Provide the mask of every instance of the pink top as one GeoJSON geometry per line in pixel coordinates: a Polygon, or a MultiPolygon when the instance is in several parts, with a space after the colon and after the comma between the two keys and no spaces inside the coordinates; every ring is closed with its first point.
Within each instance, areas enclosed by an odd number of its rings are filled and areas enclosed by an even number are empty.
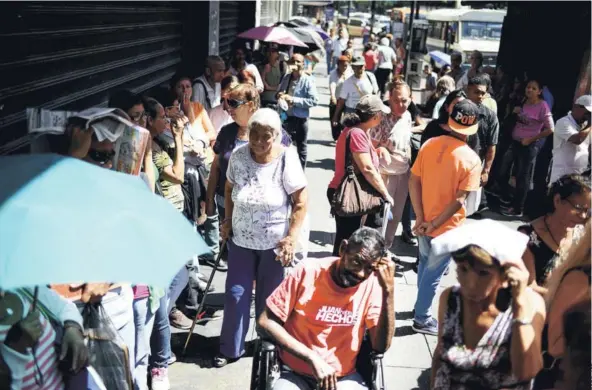
{"type": "Polygon", "coordinates": [[[134,294],[134,299],[141,299],[149,297],[150,295],[149,287],[146,285],[137,285],[132,287],[134,294]]]}
{"type": "Polygon", "coordinates": [[[350,128],[348,129],[344,129],[336,142],[335,169],[334,177],[329,184],[329,188],[336,189],[341,182],[345,172],[345,159],[347,135],[351,133],[350,142],[350,151],[353,153],[370,153],[373,165],[378,169],[379,165],[379,159],[368,135],[361,128],[350,128]]]}
{"type": "Polygon", "coordinates": [[[365,65],[366,69],[370,71],[375,69],[377,61],[377,53],[373,50],[369,50],[363,54],[365,61],[365,65]]]}
{"type": "Polygon", "coordinates": [[[513,139],[519,141],[526,138],[530,138],[535,136],[542,132],[545,129],[554,129],[554,124],[551,112],[547,104],[543,99],[538,103],[533,105],[525,103],[522,107],[512,134],[513,139]]]}

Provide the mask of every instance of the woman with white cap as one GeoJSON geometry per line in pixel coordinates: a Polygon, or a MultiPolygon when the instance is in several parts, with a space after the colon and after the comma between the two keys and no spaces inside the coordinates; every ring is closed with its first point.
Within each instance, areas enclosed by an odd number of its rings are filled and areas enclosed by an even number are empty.
{"type": "Polygon", "coordinates": [[[432,241],[431,262],[436,262],[439,257],[451,255],[456,264],[459,285],[446,289],[440,296],[438,344],[433,358],[431,383],[433,389],[454,389],[458,390],[511,388],[516,389],[530,389],[532,380],[542,367],[541,344],[542,331],[545,321],[545,304],[541,296],[528,287],[528,273],[521,259],[529,237],[491,220],[481,220],[446,232],[432,241]]]}

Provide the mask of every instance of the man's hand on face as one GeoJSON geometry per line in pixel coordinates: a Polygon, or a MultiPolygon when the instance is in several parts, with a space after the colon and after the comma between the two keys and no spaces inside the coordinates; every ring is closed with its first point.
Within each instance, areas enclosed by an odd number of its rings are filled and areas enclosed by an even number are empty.
{"type": "Polygon", "coordinates": [[[395,267],[394,262],[387,257],[382,257],[376,264],[374,270],[380,284],[384,291],[389,293],[394,290],[395,267]]]}

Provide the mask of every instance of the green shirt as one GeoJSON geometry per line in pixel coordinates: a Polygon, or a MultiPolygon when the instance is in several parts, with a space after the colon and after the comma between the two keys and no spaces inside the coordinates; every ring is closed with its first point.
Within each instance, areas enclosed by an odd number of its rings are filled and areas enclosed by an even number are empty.
{"type": "Polygon", "coordinates": [[[184,197],[180,184],[175,184],[163,178],[162,174],[165,168],[173,165],[173,161],[166,151],[165,151],[157,144],[154,141],[152,146],[153,150],[152,154],[154,163],[157,169],[158,175],[158,181],[160,184],[164,197],[176,207],[179,211],[183,211],[184,207],[184,197]]]}

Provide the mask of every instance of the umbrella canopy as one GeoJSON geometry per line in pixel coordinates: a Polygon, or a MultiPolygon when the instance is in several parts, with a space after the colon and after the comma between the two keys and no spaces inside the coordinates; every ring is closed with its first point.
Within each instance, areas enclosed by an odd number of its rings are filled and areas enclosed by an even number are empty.
{"type": "Polygon", "coordinates": [[[239,38],[258,40],[266,42],[270,42],[285,45],[303,47],[307,47],[307,45],[299,39],[292,33],[285,28],[279,27],[258,26],[250,29],[238,35],[239,38]]]}
{"type": "Polygon", "coordinates": [[[83,282],[126,282],[166,287],[179,270],[193,255],[208,252],[206,245],[187,220],[166,200],[150,192],[140,178],[99,167],[77,159],[50,154],[0,157],[0,289],[6,289],[51,284],[83,282]]]}
{"type": "Polygon", "coordinates": [[[289,22],[278,22],[273,26],[279,27],[283,27],[294,35],[308,46],[310,52],[317,50],[324,52],[324,44],[323,40],[317,32],[311,29],[303,27],[293,27],[297,25],[289,22]]]}
{"type": "Polygon", "coordinates": [[[432,51],[428,53],[429,55],[434,61],[439,68],[440,68],[445,65],[451,65],[451,59],[450,55],[445,53],[441,51],[432,51]]]}

